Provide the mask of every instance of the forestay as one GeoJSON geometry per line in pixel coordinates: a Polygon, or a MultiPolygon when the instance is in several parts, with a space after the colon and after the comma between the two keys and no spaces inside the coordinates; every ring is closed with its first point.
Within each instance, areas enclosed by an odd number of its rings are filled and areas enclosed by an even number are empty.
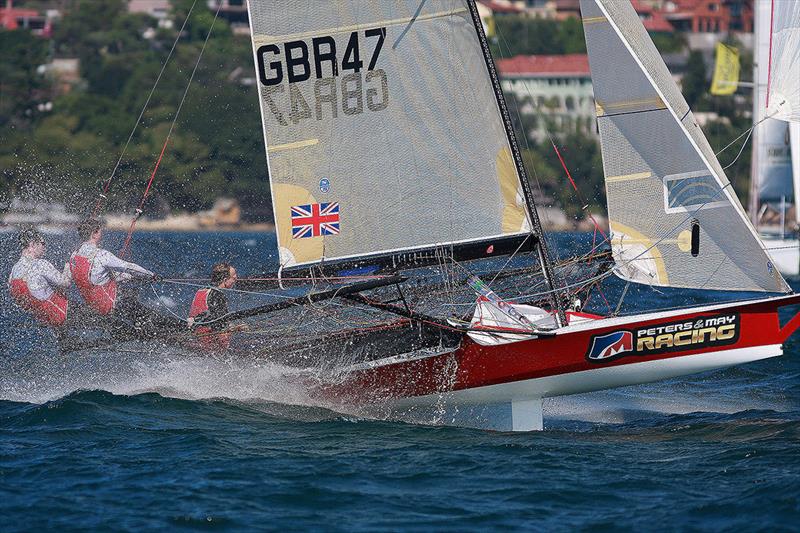
{"type": "Polygon", "coordinates": [[[455,243],[473,243],[504,236],[530,235],[530,217],[478,36],[466,0],[444,0],[375,2],[371,0],[250,0],[249,8],[281,264],[285,267],[455,243]]]}
{"type": "Polygon", "coordinates": [[[596,103],[606,184],[613,253],[618,275],[625,279],[659,286],[785,292],[789,288],[765,253],[761,242],[748,220],[713,151],[702,133],[672,77],[629,2],[616,0],[580,0],[596,103]]]}
{"type": "MultiPolygon", "coordinates": [[[[770,19],[771,31],[768,98],[767,102],[768,114],[778,119],[789,121],[800,121],[800,2],[793,0],[770,0],[770,7],[771,14],[770,19]]],[[[760,0],[760,3],[766,4],[768,0],[760,0]]]]}

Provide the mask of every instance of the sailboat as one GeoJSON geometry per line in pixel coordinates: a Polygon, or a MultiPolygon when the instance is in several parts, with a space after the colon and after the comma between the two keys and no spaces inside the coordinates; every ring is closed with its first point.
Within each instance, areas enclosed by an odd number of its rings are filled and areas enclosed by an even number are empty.
{"type": "MultiPolygon", "coordinates": [[[[774,265],[669,72],[629,2],[617,0],[580,0],[596,102],[608,202],[612,267],[576,274],[556,259],[541,225],[521,155],[474,0],[284,2],[280,0],[249,0],[248,7],[280,261],[281,285],[303,281],[319,288],[260,311],[288,310],[293,314],[271,323],[310,328],[312,334],[275,349],[297,366],[312,359],[330,371],[317,376],[315,395],[346,405],[380,405],[392,408],[493,406],[507,414],[497,429],[523,431],[543,428],[542,399],[664,379],[782,355],[782,345],[800,325],[800,313],[784,324],[778,319],[779,308],[800,303],[774,265]],[[646,286],[760,293],[755,299],[608,317],[582,312],[575,295],[610,275],[646,286]]],[[[286,343],[287,328],[270,339],[286,343]]]]}
{"type": "Polygon", "coordinates": [[[775,2],[771,0],[759,0],[755,6],[755,45],[753,111],[753,149],[749,211],[753,224],[757,227],[775,265],[784,275],[797,276],[800,272],[800,243],[797,232],[800,225],[800,211],[796,202],[800,195],[800,123],[787,121],[785,114],[773,116],[774,112],[768,112],[767,100],[783,99],[782,94],[796,92],[800,86],[798,78],[800,43],[797,39],[800,7],[797,2],[775,2]],[[794,30],[794,38],[789,37],[794,30]]]}

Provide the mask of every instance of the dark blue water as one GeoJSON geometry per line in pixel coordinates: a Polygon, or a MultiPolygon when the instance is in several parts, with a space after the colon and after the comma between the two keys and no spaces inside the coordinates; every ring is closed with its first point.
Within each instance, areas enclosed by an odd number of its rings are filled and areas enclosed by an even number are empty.
{"type": "MultiPolygon", "coordinates": [[[[423,419],[417,423],[362,418],[311,405],[289,369],[238,359],[187,358],[177,354],[98,353],[73,357],[58,356],[50,337],[3,301],[0,313],[0,531],[185,529],[190,530],[537,530],[614,529],[635,530],[797,530],[800,517],[800,345],[795,337],[788,342],[785,357],[667,382],[546,401],[544,432],[508,434],[439,426],[423,419]]],[[[202,275],[213,262],[233,257],[244,275],[260,272],[272,258],[274,236],[258,234],[142,234],[137,236],[135,259],[166,274],[202,275]]],[[[151,297],[161,305],[173,304],[177,313],[189,296],[174,288],[161,288],[151,297]]],[[[71,237],[52,237],[48,254],[63,261],[73,243],[71,237]]],[[[663,304],[675,301],[675,294],[637,292],[634,300],[663,304]]],[[[0,258],[13,251],[12,235],[0,235],[0,258]]],[[[606,295],[613,305],[620,289],[612,285],[606,295]]],[[[111,249],[120,236],[110,236],[111,249]]]]}

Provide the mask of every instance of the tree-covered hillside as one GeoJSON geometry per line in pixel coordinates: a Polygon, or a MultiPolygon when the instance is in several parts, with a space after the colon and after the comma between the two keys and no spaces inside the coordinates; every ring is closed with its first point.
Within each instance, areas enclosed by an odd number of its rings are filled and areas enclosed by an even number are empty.
{"type": "MultiPolygon", "coordinates": [[[[108,203],[111,210],[131,211],[138,201],[159,154],[214,17],[204,1],[173,0],[174,29],[159,28],[158,21],[146,15],[128,13],[124,0],[71,0],[51,39],[38,38],[25,31],[0,31],[0,46],[4,52],[0,64],[0,201],[16,196],[66,201],[71,211],[79,212],[95,202],[101,183],[111,175],[191,4],[194,9],[116,173],[108,203]],[[53,59],[78,58],[80,66],[79,79],[68,81],[45,68],[53,59]]],[[[269,215],[269,191],[249,38],[233,34],[225,20],[217,19],[156,178],[148,213],[205,209],[219,196],[235,196],[243,204],[245,216],[269,215]]],[[[494,55],[585,53],[582,26],[577,19],[558,21],[506,16],[496,18],[496,35],[491,42],[494,55]]],[[[581,206],[549,141],[538,143],[526,134],[525,122],[534,119],[524,102],[510,102],[530,174],[542,191],[570,214],[581,219],[581,206]]],[[[683,90],[695,109],[718,112],[724,119],[711,123],[705,128],[713,147],[720,149],[751,125],[743,111],[749,105],[735,104],[731,97],[712,98],[708,95],[707,68],[700,53],[690,55],[683,90]]],[[[591,208],[602,212],[605,200],[601,159],[596,137],[557,130],[553,125],[549,132],[591,208]]],[[[728,173],[743,200],[749,180],[749,147],[728,173]]],[[[658,35],[657,44],[665,53],[683,49],[686,44],[681,36],[658,35]]],[[[719,157],[724,164],[732,160],[741,145],[741,141],[719,157]]]]}
{"type": "MultiPolygon", "coordinates": [[[[159,29],[156,20],[148,16],[128,14],[123,0],[78,0],[57,25],[51,43],[22,31],[0,32],[0,45],[10,60],[2,62],[3,97],[0,106],[0,162],[4,192],[61,197],[72,206],[92,203],[100,189],[99,183],[110,176],[177,35],[177,29],[159,29]],[[58,95],[56,80],[39,67],[54,57],[79,58],[82,82],[67,93],[58,95]],[[49,111],[45,102],[53,102],[49,111]]],[[[234,195],[254,211],[269,203],[265,159],[255,87],[241,82],[252,77],[252,53],[248,37],[234,36],[224,19],[217,19],[172,135],[156,179],[153,204],[168,205],[172,210],[208,208],[215,197],[234,195]]],[[[110,209],[129,209],[141,194],[158,156],[214,16],[201,1],[196,6],[120,164],[110,193],[110,209]]],[[[176,3],[175,26],[180,26],[191,2],[176,3]]]]}

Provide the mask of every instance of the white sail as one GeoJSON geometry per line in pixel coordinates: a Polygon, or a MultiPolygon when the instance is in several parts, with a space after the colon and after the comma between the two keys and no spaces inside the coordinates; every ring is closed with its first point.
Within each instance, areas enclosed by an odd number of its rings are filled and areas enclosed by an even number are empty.
{"type": "Polygon", "coordinates": [[[758,215],[764,203],[772,203],[776,211],[785,203],[794,203],[794,192],[789,144],[789,126],[785,121],[770,117],[767,108],[767,92],[770,85],[770,49],[772,38],[771,26],[773,5],[771,0],[761,0],[756,3],[755,20],[755,51],[754,62],[753,123],[757,125],[753,131],[753,146],[751,194],[750,210],[752,219],[758,226],[758,215]]]}
{"type": "Polygon", "coordinates": [[[755,230],[748,220],[725,174],[663,61],[629,2],[618,0],[580,0],[598,116],[614,257],[618,275],[628,280],[662,286],[718,289],[787,292],[789,288],[769,259],[755,230]]]}
{"type": "Polygon", "coordinates": [[[770,44],[768,93],[767,102],[768,114],[778,119],[795,122],[800,121],[800,1],[792,0],[757,0],[757,9],[762,10],[768,5],[770,13],[770,44]]]}
{"type": "Polygon", "coordinates": [[[527,205],[488,69],[467,0],[390,1],[354,0],[249,0],[249,10],[281,265],[290,266],[408,251],[445,244],[474,243],[506,236],[528,237],[531,226],[527,205]]]}

